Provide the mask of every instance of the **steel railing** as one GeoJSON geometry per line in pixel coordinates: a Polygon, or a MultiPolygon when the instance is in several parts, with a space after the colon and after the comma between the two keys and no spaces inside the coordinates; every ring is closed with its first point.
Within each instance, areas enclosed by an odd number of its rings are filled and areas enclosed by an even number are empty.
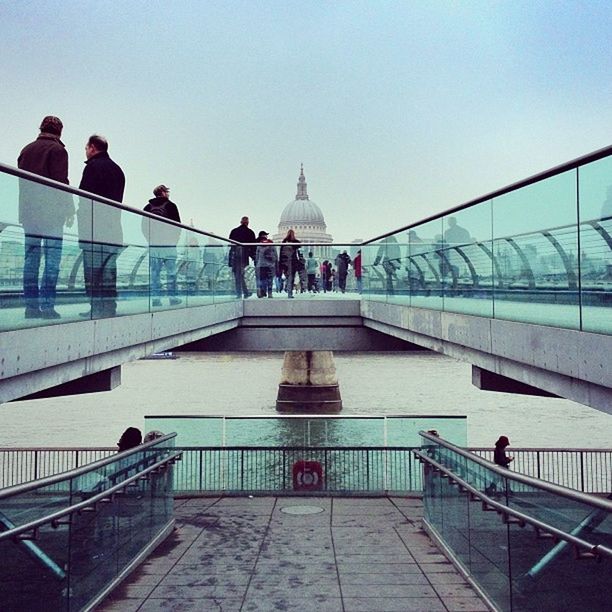
{"type": "MultiPolygon", "coordinates": [[[[515,448],[511,451],[514,457],[513,470],[522,474],[588,493],[608,494],[612,489],[612,449],[515,448]]],[[[0,488],[7,487],[61,473],[116,454],[116,448],[28,448],[0,449],[0,488]]],[[[293,457],[305,450],[309,452],[315,449],[269,447],[260,449],[248,447],[182,447],[184,454],[183,462],[175,471],[176,489],[183,491],[205,491],[204,483],[212,483],[213,476],[220,483],[220,469],[237,471],[237,462],[263,461],[262,465],[266,465],[265,455],[274,456],[284,453],[293,457]]],[[[481,447],[468,448],[473,454],[484,459],[492,459],[493,450],[481,447]]],[[[336,447],[326,449],[328,458],[341,450],[355,453],[366,450],[362,448],[346,449],[336,447]]],[[[420,474],[412,473],[410,477],[411,490],[421,490],[420,474]]]]}

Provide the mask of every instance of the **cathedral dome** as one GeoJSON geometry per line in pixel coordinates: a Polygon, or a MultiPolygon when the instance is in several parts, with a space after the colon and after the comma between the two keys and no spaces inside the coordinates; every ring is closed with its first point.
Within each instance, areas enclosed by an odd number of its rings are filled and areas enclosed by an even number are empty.
{"type": "Polygon", "coordinates": [[[282,212],[278,226],[278,233],[273,236],[274,242],[281,242],[286,236],[288,230],[292,229],[295,233],[298,240],[305,244],[315,244],[320,245],[311,247],[318,257],[331,257],[331,251],[329,246],[333,241],[332,235],[328,234],[323,214],[319,206],[310,200],[307,191],[307,185],[302,166],[297,186],[297,193],[295,199],[287,204],[282,212]]]}
{"type": "Polygon", "coordinates": [[[317,204],[309,200],[296,199],[285,206],[280,218],[280,224],[286,225],[297,224],[314,224],[325,225],[323,213],[317,204]]]}

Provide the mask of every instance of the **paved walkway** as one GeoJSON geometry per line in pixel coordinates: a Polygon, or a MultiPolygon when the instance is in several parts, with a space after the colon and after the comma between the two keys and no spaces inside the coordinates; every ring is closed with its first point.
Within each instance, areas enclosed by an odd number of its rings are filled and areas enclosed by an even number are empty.
{"type": "Polygon", "coordinates": [[[176,501],[177,531],[157,549],[151,558],[99,608],[98,612],[167,611],[265,611],[333,612],[382,611],[485,611],[489,609],[438,550],[421,528],[422,503],[418,498],[316,498],[258,497],[253,498],[195,498],[176,501]],[[312,514],[291,514],[286,512],[305,512],[310,509],[312,514]]]}

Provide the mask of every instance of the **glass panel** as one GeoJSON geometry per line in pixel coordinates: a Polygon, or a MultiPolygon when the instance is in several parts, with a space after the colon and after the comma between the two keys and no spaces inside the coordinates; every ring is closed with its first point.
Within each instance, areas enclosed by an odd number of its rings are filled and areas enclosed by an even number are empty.
{"type": "Polygon", "coordinates": [[[612,294],[612,156],[579,168],[580,242],[580,260],[582,303],[582,330],[600,333],[612,333],[612,317],[610,313],[610,298],[612,294]]]}
{"type": "Polygon", "coordinates": [[[187,302],[187,285],[182,283],[179,287],[178,280],[178,272],[184,273],[185,263],[192,263],[179,257],[177,246],[181,237],[181,229],[171,224],[151,218],[149,222],[150,239],[149,244],[150,294],[152,310],[185,307],[187,302]]]}
{"type": "Polygon", "coordinates": [[[443,219],[437,219],[412,228],[408,233],[409,245],[409,254],[410,264],[408,273],[411,279],[412,287],[411,304],[416,307],[440,310],[443,308],[443,287],[444,279],[448,272],[448,267],[443,256],[443,219]]]}
{"type": "Polygon", "coordinates": [[[576,183],[576,171],[570,171],[493,199],[494,253],[502,277],[495,294],[495,317],[578,329],[580,324],[578,285],[578,259],[576,183]]]}
{"type": "Polygon", "coordinates": [[[492,246],[491,200],[472,207],[461,210],[443,219],[444,235],[444,250],[439,254],[444,260],[443,268],[446,273],[444,277],[444,310],[488,317],[493,317],[493,302],[494,272],[492,246]]]}
{"type": "Polygon", "coordinates": [[[3,174],[0,178],[0,201],[2,205],[0,220],[0,280],[3,290],[0,321],[0,331],[79,320],[77,303],[82,286],[77,281],[75,271],[80,253],[74,220],[75,209],[73,196],[68,192],[48,187],[32,181],[3,174]]]}
{"type": "Polygon", "coordinates": [[[384,289],[385,285],[384,280],[384,275],[379,264],[374,266],[375,259],[380,246],[379,241],[362,248],[362,265],[363,291],[362,295],[363,299],[369,299],[384,300],[384,289]]]}

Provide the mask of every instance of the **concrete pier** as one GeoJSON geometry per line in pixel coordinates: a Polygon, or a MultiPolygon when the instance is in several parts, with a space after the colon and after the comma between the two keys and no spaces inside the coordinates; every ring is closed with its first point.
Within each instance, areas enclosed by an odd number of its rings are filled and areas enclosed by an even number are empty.
{"type": "Polygon", "coordinates": [[[332,351],[285,351],[281,380],[279,387],[276,406],[278,412],[304,414],[327,414],[340,412],[342,408],[342,403],[332,351]]]}

